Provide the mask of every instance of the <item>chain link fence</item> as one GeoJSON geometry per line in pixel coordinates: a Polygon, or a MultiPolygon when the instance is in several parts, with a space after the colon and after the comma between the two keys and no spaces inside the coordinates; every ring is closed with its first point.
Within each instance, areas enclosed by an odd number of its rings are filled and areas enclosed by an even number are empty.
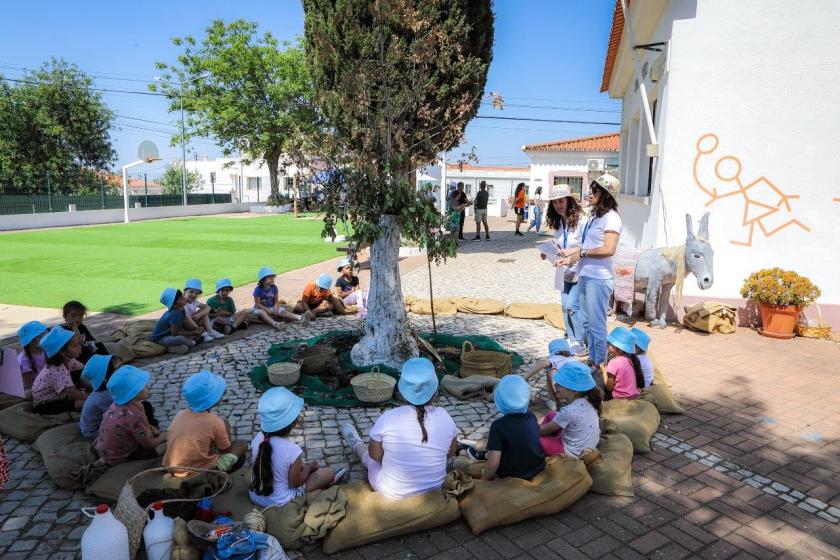
{"type": "MultiPolygon", "coordinates": [[[[124,208],[124,198],[120,195],[63,195],[41,194],[12,194],[0,193],[0,215],[26,214],[110,209],[124,208]]],[[[129,206],[152,207],[175,206],[184,204],[182,195],[171,195],[141,194],[129,196],[129,206]]],[[[188,205],[223,203],[228,203],[232,201],[230,194],[189,194],[187,198],[188,205]]]]}

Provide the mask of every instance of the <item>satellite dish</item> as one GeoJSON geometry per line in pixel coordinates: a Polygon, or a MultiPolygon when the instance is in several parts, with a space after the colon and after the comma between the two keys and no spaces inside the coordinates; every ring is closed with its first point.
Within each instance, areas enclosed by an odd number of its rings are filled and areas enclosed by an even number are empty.
{"type": "Polygon", "coordinates": [[[159,152],[157,146],[151,141],[146,140],[141,142],[138,148],[138,158],[145,161],[147,163],[160,160],[159,152]]]}

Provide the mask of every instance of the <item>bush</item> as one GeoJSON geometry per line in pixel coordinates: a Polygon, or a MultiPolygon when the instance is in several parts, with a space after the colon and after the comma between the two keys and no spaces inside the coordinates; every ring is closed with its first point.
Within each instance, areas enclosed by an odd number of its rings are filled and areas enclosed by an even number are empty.
{"type": "Polygon", "coordinates": [[[281,206],[286,204],[290,204],[293,200],[289,197],[281,194],[275,195],[276,194],[271,194],[266,201],[267,206],[281,206]]]}
{"type": "Polygon", "coordinates": [[[741,296],[747,299],[751,299],[768,305],[785,306],[791,305],[798,306],[807,305],[817,300],[821,294],[820,289],[807,278],[792,271],[787,271],[777,267],[769,269],[763,269],[753,273],[746,279],[741,289],[741,296]]]}

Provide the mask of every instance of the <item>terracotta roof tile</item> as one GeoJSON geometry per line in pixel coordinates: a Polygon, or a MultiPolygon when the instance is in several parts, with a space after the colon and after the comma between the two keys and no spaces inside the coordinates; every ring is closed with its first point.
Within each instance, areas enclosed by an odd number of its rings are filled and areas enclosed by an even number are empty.
{"type": "MultiPolygon", "coordinates": [[[[530,172],[530,167],[516,167],[494,166],[473,165],[469,164],[463,164],[463,171],[469,171],[473,170],[478,171],[491,171],[514,172],[530,172]]],[[[457,164],[453,164],[447,163],[447,170],[457,170],[460,166],[457,164]]]]}
{"type": "Polygon", "coordinates": [[[610,133],[573,139],[568,139],[528,145],[523,146],[523,150],[528,151],[596,151],[619,152],[620,142],[620,133],[610,133]]]}
{"type": "MultiPolygon", "coordinates": [[[[612,25],[609,41],[608,43],[600,92],[606,92],[609,88],[612,74],[619,47],[623,36],[624,20],[624,13],[623,13],[620,0],[616,0],[613,16],[612,25]]],[[[628,11],[630,8],[631,0],[627,0],[628,11]]]]}

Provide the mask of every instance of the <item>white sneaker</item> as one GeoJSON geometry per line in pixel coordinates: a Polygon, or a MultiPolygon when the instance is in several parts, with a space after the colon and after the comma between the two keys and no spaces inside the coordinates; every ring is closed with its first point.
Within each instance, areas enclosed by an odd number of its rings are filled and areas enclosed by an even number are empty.
{"type": "Polygon", "coordinates": [[[340,432],[346,444],[353,450],[357,444],[364,444],[357,430],[352,424],[347,423],[340,425],[340,432]]]}
{"type": "Polygon", "coordinates": [[[221,339],[225,337],[225,335],[213,329],[210,329],[212,330],[208,331],[210,336],[215,339],[221,339]]]}
{"type": "Polygon", "coordinates": [[[204,342],[211,342],[215,340],[215,339],[209,332],[206,332],[202,333],[202,338],[204,342]]]}

